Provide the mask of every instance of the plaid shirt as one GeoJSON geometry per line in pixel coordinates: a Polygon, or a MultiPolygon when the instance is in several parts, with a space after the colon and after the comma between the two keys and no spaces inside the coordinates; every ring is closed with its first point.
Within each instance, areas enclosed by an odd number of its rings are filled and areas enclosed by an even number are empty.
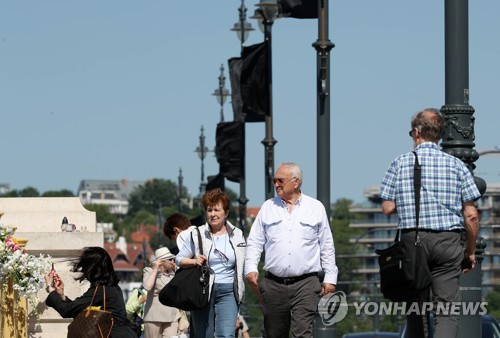
{"type": "MultiPolygon", "coordinates": [[[[462,204],[481,197],[471,173],[461,160],[439,150],[437,144],[430,142],[426,142],[419,145],[416,150],[422,169],[422,183],[420,203],[419,229],[444,230],[462,229],[464,225],[462,213],[462,204]]],[[[385,200],[394,201],[398,215],[398,226],[404,229],[415,228],[415,202],[413,180],[415,155],[411,152],[399,156],[391,164],[382,181],[380,192],[380,197],[385,200]]]]}

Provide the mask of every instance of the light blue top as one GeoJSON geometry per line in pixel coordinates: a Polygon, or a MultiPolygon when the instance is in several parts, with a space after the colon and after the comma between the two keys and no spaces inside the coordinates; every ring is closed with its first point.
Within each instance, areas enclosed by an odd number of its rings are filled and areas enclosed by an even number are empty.
{"type": "MultiPolygon", "coordinates": [[[[215,283],[233,283],[235,270],[236,258],[234,250],[230,242],[228,232],[220,236],[212,236],[212,246],[208,254],[204,253],[208,258],[208,266],[214,271],[215,277],[215,283]]],[[[192,253],[195,252],[195,247],[193,242],[190,237],[189,239],[185,241],[183,246],[180,250],[176,257],[176,262],[179,266],[181,260],[186,257],[192,257],[192,253]]]]}

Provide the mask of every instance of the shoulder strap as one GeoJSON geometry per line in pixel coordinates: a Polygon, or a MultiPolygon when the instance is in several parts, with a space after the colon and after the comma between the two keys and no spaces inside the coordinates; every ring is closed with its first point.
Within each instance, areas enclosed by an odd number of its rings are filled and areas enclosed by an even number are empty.
{"type": "Polygon", "coordinates": [[[203,255],[203,246],[202,242],[201,235],[200,231],[198,227],[196,227],[195,230],[197,231],[198,235],[198,243],[200,255],[203,255]]]}
{"type": "MultiPolygon", "coordinates": [[[[105,287],[103,284],[103,309],[105,312],[106,308],[106,294],[105,287]]],[[[89,306],[90,307],[92,306],[98,289],[99,287],[99,285],[97,285],[94,292],[91,302],[89,306]]]]}
{"type": "Polygon", "coordinates": [[[418,235],[419,220],[420,202],[421,180],[421,165],[420,165],[416,151],[412,151],[415,157],[414,170],[414,183],[415,205],[415,212],[416,218],[415,222],[416,228],[416,235],[415,239],[416,243],[420,242],[418,235]]]}

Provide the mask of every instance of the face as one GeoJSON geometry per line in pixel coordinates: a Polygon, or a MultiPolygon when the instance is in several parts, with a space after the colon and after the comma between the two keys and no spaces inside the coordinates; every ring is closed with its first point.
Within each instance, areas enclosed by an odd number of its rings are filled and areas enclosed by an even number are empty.
{"type": "Polygon", "coordinates": [[[287,167],[281,166],[277,170],[273,181],[277,195],[283,198],[286,198],[294,194],[298,186],[298,178],[294,177],[287,167]]]}
{"type": "Polygon", "coordinates": [[[222,202],[218,202],[217,204],[212,206],[208,207],[206,211],[207,217],[207,222],[213,227],[223,226],[224,225],[229,212],[227,210],[227,212],[223,209],[222,202]]]}
{"type": "Polygon", "coordinates": [[[166,259],[167,258],[162,258],[158,260],[158,262],[162,270],[170,270],[174,269],[175,265],[174,258],[166,259]]]}

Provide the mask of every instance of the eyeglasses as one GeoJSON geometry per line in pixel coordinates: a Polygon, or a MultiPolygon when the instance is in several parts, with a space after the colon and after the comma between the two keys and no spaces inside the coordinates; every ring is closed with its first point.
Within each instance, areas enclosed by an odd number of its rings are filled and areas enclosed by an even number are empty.
{"type": "Polygon", "coordinates": [[[415,128],[409,131],[409,135],[412,139],[413,137],[413,133],[415,130],[415,128]]]}
{"type": "Polygon", "coordinates": [[[274,185],[275,184],[279,183],[279,185],[283,186],[287,184],[289,182],[297,178],[298,177],[292,177],[291,179],[287,180],[286,180],[283,178],[273,178],[272,180],[274,185]]]}
{"type": "Polygon", "coordinates": [[[214,249],[214,253],[218,255],[223,261],[228,262],[229,260],[227,256],[221,251],[216,248],[214,249]]]}

